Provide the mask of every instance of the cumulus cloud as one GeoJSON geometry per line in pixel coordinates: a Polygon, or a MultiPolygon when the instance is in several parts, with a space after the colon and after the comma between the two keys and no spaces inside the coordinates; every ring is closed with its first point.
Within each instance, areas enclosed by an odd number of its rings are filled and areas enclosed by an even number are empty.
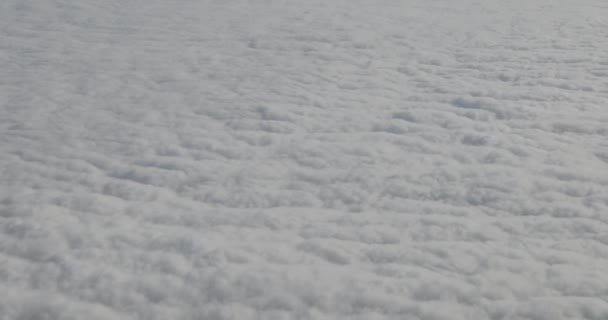
{"type": "Polygon", "coordinates": [[[414,319],[425,320],[482,319],[503,320],[608,319],[608,112],[605,9],[595,0],[556,5],[551,0],[484,1],[309,1],[305,3],[234,1],[33,1],[5,0],[0,5],[0,290],[0,319],[414,319]]]}

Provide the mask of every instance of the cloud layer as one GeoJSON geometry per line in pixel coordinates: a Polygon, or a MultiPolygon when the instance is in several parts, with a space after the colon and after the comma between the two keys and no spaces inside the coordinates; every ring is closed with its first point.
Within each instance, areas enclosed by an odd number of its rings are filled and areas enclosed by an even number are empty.
{"type": "Polygon", "coordinates": [[[10,0],[0,3],[0,277],[0,319],[411,319],[428,320],[481,319],[504,320],[608,319],[608,46],[608,9],[602,1],[586,0],[564,5],[547,0],[518,1],[309,1],[300,4],[281,1],[122,1],[10,0]]]}

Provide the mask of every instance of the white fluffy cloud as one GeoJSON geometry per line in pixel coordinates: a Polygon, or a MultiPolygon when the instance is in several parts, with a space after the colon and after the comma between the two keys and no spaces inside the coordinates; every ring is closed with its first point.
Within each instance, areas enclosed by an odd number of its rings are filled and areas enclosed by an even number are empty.
{"type": "Polygon", "coordinates": [[[423,320],[470,319],[514,320],[608,319],[608,78],[606,6],[599,0],[586,0],[567,4],[546,0],[522,1],[309,1],[302,3],[279,1],[120,1],[10,0],[0,3],[0,293],[0,319],[416,319],[423,320]]]}

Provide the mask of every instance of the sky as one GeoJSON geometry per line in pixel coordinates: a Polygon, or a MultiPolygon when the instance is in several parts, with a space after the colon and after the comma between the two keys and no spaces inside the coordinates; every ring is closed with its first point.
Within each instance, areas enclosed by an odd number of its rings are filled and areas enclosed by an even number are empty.
{"type": "Polygon", "coordinates": [[[601,320],[608,319],[608,33],[608,6],[601,0],[491,0],[265,1],[159,0],[5,0],[0,3],[0,293],[0,320],[139,319],[227,320],[232,319],[601,320]]]}

